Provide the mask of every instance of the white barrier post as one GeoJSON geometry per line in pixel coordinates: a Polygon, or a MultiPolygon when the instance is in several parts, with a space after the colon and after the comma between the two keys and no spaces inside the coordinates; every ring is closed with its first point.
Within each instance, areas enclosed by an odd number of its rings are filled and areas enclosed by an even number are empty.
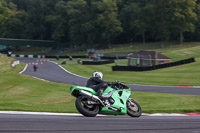
{"type": "Polygon", "coordinates": [[[24,58],[24,55],[19,55],[19,57],[24,58]]]}
{"type": "Polygon", "coordinates": [[[28,55],[28,58],[33,58],[33,55],[28,55]]]}
{"type": "Polygon", "coordinates": [[[15,54],[11,54],[11,57],[16,57],[16,55],[15,54]]]}

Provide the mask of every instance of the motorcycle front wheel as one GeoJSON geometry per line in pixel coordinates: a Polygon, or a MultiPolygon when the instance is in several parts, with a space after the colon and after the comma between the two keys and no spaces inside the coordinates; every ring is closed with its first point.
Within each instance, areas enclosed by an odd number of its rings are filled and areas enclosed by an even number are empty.
{"type": "Polygon", "coordinates": [[[129,99],[127,102],[127,114],[132,117],[140,117],[142,113],[142,110],[140,106],[137,102],[132,99],[129,99]]]}
{"type": "Polygon", "coordinates": [[[89,97],[83,96],[79,96],[76,100],[75,104],[78,111],[85,116],[89,117],[93,117],[97,115],[99,112],[99,106],[97,105],[89,105],[87,104],[88,98],[89,97]]]}

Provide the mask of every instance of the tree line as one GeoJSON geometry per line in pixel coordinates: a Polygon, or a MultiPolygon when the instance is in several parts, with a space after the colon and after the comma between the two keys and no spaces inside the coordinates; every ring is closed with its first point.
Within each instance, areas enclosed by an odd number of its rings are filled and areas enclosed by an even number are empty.
{"type": "Polygon", "coordinates": [[[168,41],[180,41],[180,45],[182,45],[183,41],[200,41],[200,0],[0,0],[0,38],[34,39],[35,40],[54,40],[61,43],[65,43],[67,45],[65,46],[86,48],[111,47],[111,44],[119,44],[134,42],[141,42],[145,45],[146,42],[157,41],[161,42],[162,46],[168,41]]]}

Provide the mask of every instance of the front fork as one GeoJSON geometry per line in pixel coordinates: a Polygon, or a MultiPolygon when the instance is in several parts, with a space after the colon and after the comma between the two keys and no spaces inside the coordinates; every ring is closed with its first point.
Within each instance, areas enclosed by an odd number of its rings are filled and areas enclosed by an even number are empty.
{"type": "Polygon", "coordinates": [[[133,99],[129,98],[128,98],[127,102],[127,106],[130,110],[135,111],[139,110],[138,109],[138,107],[133,101],[133,99]]]}

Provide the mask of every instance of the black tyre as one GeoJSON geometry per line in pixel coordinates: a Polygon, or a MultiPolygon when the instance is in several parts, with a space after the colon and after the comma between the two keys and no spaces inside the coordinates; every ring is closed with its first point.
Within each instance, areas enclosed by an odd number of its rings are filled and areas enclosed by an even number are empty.
{"type": "Polygon", "coordinates": [[[97,115],[99,112],[99,106],[97,105],[89,105],[85,102],[88,100],[88,97],[84,96],[79,96],[76,100],[75,104],[78,111],[85,116],[89,117],[93,117],[97,115]]]}
{"type": "Polygon", "coordinates": [[[137,102],[132,99],[129,99],[127,102],[127,114],[132,117],[140,117],[142,113],[142,110],[140,106],[137,102]]]}

